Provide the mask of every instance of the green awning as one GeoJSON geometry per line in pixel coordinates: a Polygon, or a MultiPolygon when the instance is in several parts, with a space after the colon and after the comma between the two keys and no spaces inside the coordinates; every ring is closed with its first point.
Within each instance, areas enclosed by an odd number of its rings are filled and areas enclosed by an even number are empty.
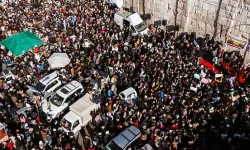
{"type": "Polygon", "coordinates": [[[12,52],[15,56],[19,56],[32,49],[36,47],[38,47],[42,45],[42,40],[37,36],[31,32],[29,31],[25,31],[20,33],[15,34],[0,42],[3,46],[12,52]]]}

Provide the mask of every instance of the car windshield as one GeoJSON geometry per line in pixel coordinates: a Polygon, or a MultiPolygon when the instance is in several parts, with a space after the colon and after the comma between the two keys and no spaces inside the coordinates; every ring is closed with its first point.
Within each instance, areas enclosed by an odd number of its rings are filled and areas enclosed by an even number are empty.
{"type": "Polygon", "coordinates": [[[122,93],[120,93],[120,96],[124,99],[125,99],[125,95],[122,93]]]}
{"type": "Polygon", "coordinates": [[[35,89],[39,91],[40,92],[42,92],[45,88],[46,86],[40,82],[39,82],[35,85],[35,89]]]}
{"type": "Polygon", "coordinates": [[[50,99],[50,102],[55,105],[59,107],[60,105],[61,107],[61,103],[62,104],[64,99],[60,96],[57,94],[53,95],[50,99]]]}
{"type": "Polygon", "coordinates": [[[13,78],[11,76],[6,78],[6,82],[11,81],[13,78]]]}
{"type": "Polygon", "coordinates": [[[139,32],[140,32],[146,29],[147,28],[147,24],[146,26],[145,22],[143,22],[135,26],[136,31],[139,32]]]}
{"type": "Polygon", "coordinates": [[[113,141],[112,141],[106,146],[106,150],[122,150],[122,148],[121,148],[113,141]]]}

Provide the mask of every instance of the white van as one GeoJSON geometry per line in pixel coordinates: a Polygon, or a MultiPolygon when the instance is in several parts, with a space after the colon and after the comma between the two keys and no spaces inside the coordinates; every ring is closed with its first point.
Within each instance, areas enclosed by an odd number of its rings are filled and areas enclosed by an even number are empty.
{"type": "Polygon", "coordinates": [[[42,107],[43,111],[53,119],[60,116],[66,112],[71,104],[78,100],[83,94],[84,90],[83,86],[77,81],[71,81],[71,82],[65,85],[55,92],[49,99],[49,100],[44,99],[42,103],[42,107]]]}
{"type": "MultiPolygon", "coordinates": [[[[28,89],[29,87],[28,91],[41,95],[43,95],[43,94],[48,97],[49,96],[54,92],[59,89],[62,85],[62,84],[61,80],[62,76],[58,71],[56,71],[52,72],[53,73],[47,75],[37,83],[33,86],[27,85],[28,89]]],[[[31,95],[30,93],[29,95],[31,95]]]]}
{"type": "Polygon", "coordinates": [[[69,107],[69,109],[70,111],[62,118],[61,123],[63,129],[66,133],[71,132],[75,135],[85,126],[92,120],[91,111],[95,111],[100,108],[100,103],[95,103],[91,100],[92,95],[88,93],[86,93],[86,94],[69,107]]]}
{"type": "Polygon", "coordinates": [[[133,13],[133,14],[127,11],[123,10],[119,11],[114,14],[114,20],[120,27],[122,30],[126,25],[132,32],[132,36],[138,35],[139,34],[143,35],[147,35],[149,31],[149,30],[146,24],[142,19],[138,13],[133,13]]]}
{"type": "Polygon", "coordinates": [[[120,98],[128,103],[130,103],[130,100],[134,98],[137,98],[137,93],[135,89],[131,87],[119,93],[119,96],[120,98]]]}

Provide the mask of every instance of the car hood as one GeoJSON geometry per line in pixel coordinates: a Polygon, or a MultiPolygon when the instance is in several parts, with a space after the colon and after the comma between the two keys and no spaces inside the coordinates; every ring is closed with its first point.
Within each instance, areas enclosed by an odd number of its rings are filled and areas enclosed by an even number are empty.
{"type": "Polygon", "coordinates": [[[55,113],[57,113],[58,109],[57,111],[58,107],[49,102],[50,104],[50,109],[48,109],[49,104],[48,103],[46,99],[45,98],[42,102],[42,108],[44,113],[51,115],[55,115],[55,113]]]}

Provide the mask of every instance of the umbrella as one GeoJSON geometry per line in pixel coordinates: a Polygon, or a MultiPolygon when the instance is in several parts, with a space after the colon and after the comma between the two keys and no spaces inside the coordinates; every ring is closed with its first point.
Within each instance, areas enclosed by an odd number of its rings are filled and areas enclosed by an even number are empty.
{"type": "Polygon", "coordinates": [[[13,35],[2,41],[1,42],[2,45],[12,52],[15,56],[19,56],[23,54],[33,48],[38,47],[42,45],[42,40],[34,34],[32,32],[28,31],[23,31],[25,32],[18,33],[13,35]]]}
{"type": "Polygon", "coordinates": [[[54,53],[49,57],[48,61],[51,67],[55,68],[64,67],[70,63],[70,59],[66,53],[54,53]]]}

